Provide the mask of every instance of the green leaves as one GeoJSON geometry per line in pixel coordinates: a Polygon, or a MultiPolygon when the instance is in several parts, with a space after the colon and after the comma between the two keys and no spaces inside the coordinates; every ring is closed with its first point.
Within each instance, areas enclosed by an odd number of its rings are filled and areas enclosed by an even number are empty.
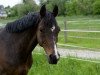
{"type": "Polygon", "coordinates": [[[100,15],[100,0],[96,0],[93,4],[93,14],[95,14],[100,15]]]}

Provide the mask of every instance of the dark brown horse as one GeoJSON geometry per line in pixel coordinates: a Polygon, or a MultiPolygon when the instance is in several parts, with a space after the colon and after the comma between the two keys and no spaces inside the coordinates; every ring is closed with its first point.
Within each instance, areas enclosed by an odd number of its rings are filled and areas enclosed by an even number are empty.
{"type": "Polygon", "coordinates": [[[20,19],[13,22],[8,23],[5,27],[6,28],[0,29],[0,75],[27,75],[28,71],[30,68],[32,64],[32,52],[33,50],[36,46],[38,44],[43,47],[47,55],[49,63],[52,64],[57,64],[57,62],[59,58],[59,53],[57,51],[56,45],[58,34],[60,30],[59,26],[58,26],[56,21],[55,18],[57,16],[58,12],[58,8],[59,7],[55,6],[53,12],[50,12],[46,11],[45,5],[43,5],[40,10],[40,12],[35,13],[31,13],[27,15],[20,19]]]}

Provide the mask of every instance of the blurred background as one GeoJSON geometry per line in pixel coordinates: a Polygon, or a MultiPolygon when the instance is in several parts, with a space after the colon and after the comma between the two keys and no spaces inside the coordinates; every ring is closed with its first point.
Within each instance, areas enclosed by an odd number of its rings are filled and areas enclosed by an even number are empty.
{"type": "Polygon", "coordinates": [[[9,18],[10,17],[14,17],[18,16],[20,17],[30,12],[34,12],[39,11],[40,6],[44,4],[48,5],[47,6],[48,11],[49,10],[53,10],[52,9],[54,5],[58,5],[59,9],[59,16],[65,16],[80,15],[85,15],[83,16],[90,15],[100,15],[100,0],[12,0],[14,1],[6,0],[1,0],[0,5],[0,11],[3,10],[1,11],[5,10],[5,11],[9,18]]]}

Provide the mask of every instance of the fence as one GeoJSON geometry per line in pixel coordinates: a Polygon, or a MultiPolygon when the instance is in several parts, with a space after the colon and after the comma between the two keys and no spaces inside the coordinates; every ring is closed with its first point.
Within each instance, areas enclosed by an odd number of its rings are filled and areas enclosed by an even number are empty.
{"type": "MultiPolygon", "coordinates": [[[[100,33],[100,31],[90,31],[78,30],[61,30],[61,32],[64,32],[64,36],[65,42],[67,42],[67,38],[70,37],[75,38],[79,38],[92,39],[90,40],[95,39],[99,39],[100,41],[100,38],[96,38],[88,37],[84,37],[74,36],[70,36],[66,35],[69,33],[67,32],[75,32],[88,33],[95,33],[93,32],[98,33],[100,33]],[[66,31],[67,33],[65,33],[66,31]]],[[[100,50],[95,48],[90,48],[79,46],[74,45],[62,44],[58,43],[58,45],[65,46],[75,47],[80,48],[91,49],[100,50]]]]}
{"type": "MultiPolygon", "coordinates": [[[[65,21],[64,23],[65,27],[64,25],[64,30],[61,30],[61,32],[64,32],[64,41],[66,44],[67,40],[68,37],[75,38],[87,39],[94,40],[92,39],[98,40],[96,39],[100,40],[100,38],[98,37],[88,37],[74,36],[68,36],[69,31],[70,32],[74,32],[79,33],[77,32],[82,33],[100,33],[100,31],[96,31],[82,30],[78,30],[80,29],[74,30],[75,29],[71,30],[73,29],[68,29],[66,25],[67,25],[65,21]]],[[[90,48],[82,46],[73,45],[65,44],[58,43],[58,45],[63,46],[75,47],[78,48],[87,49],[100,50],[100,49],[94,48],[90,48]]]]}

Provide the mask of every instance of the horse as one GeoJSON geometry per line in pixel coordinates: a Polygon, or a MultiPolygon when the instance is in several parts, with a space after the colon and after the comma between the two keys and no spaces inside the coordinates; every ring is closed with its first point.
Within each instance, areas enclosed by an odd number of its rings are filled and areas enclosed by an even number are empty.
{"type": "Polygon", "coordinates": [[[5,27],[1,29],[0,30],[0,75],[27,75],[30,68],[31,68],[33,61],[32,56],[32,52],[37,45],[38,44],[42,47],[43,47],[45,52],[48,59],[47,59],[49,64],[57,64],[58,60],[59,60],[60,56],[59,52],[57,50],[57,46],[56,44],[58,40],[58,34],[60,30],[60,28],[57,23],[56,21],[56,17],[58,13],[58,6],[55,5],[53,11],[54,12],[47,11],[45,5],[41,6],[41,7],[39,12],[37,12],[33,13],[33,12],[26,15],[19,19],[12,22],[7,23],[5,27]]]}

